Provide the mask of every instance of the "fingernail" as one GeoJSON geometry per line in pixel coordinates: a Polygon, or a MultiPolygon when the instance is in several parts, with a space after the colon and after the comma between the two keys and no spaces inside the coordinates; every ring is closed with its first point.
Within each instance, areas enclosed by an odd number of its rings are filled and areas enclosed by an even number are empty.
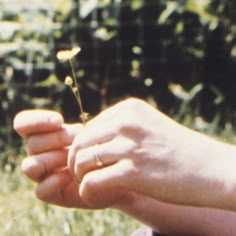
{"type": "Polygon", "coordinates": [[[31,158],[26,158],[28,159],[24,159],[21,165],[21,168],[23,172],[27,172],[30,168],[32,171],[32,167],[33,168],[37,165],[37,161],[36,163],[35,159],[31,158]]]}
{"type": "Polygon", "coordinates": [[[44,164],[37,161],[37,160],[31,157],[28,158],[24,159],[21,165],[21,169],[29,178],[34,180],[35,181],[39,181],[46,173],[46,168],[44,164]]]}

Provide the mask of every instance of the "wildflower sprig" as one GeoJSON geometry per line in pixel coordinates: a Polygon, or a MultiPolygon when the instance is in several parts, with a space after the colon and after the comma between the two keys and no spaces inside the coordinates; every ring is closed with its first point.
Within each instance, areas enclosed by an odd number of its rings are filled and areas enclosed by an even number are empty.
{"type": "Polygon", "coordinates": [[[65,84],[69,86],[71,89],[76,98],[77,101],[80,109],[80,117],[84,126],[85,125],[88,118],[88,113],[84,112],[84,111],[80,94],[79,90],[79,86],[76,78],[76,74],[74,68],[72,60],[81,50],[81,48],[80,47],[76,47],[70,50],[63,50],[58,52],[57,55],[57,59],[61,61],[68,61],[71,68],[72,76],[72,77],[68,75],[65,79],[65,84]]]}

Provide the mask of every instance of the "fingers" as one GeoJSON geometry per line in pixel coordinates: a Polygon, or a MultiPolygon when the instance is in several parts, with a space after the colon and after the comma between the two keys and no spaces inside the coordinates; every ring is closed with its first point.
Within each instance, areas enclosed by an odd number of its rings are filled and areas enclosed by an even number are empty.
{"type": "Polygon", "coordinates": [[[127,122],[132,123],[133,119],[136,118],[136,112],[133,112],[134,108],[138,107],[142,104],[141,100],[135,99],[128,99],[117,104],[107,109],[98,115],[98,116],[91,120],[81,132],[74,142],[72,149],[74,148],[77,149],[82,148],[111,140],[115,136],[118,134],[121,128],[126,128],[127,122]]]}
{"type": "Polygon", "coordinates": [[[68,150],[66,149],[62,149],[58,150],[55,150],[38,155],[34,155],[27,158],[23,160],[21,167],[23,172],[32,180],[38,182],[40,181],[56,170],[65,166],[66,166],[68,150]]]}
{"type": "MultiPolygon", "coordinates": [[[[133,120],[138,118],[137,115],[136,109],[140,110],[140,106],[142,109],[144,103],[137,99],[129,99],[115,105],[101,113],[87,124],[76,137],[70,149],[68,157],[68,165],[72,171],[74,170],[75,158],[77,151],[87,147],[96,145],[97,144],[101,144],[110,141],[117,136],[122,132],[131,134],[132,133],[137,136],[138,131],[142,136],[142,130],[136,130],[135,133],[131,130],[133,128],[132,125],[133,120]]],[[[141,108],[142,114],[144,113],[141,108]]],[[[136,128],[135,125],[134,123],[134,128],[136,128]]]]}
{"type": "Polygon", "coordinates": [[[64,121],[63,122],[63,117],[58,113],[53,111],[45,110],[26,110],[17,114],[14,120],[14,128],[17,132],[20,135],[24,138],[26,138],[32,134],[35,133],[46,132],[50,132],[59,129],[62,125],[64,121]]]}
{"type": "MultiPolygon", "coordinates": [[[[97,193],[102,192],[107,193],[114,189],[118,195],[124,193],[128,191],[125,189],[128,189],[130,193],[132,190],[132,184],[129,183],[133,181],[133,176],[138,174],[138,173],[132,162],[129,160],[123,160],[113,165],[106,167],[102,169],[93,171],[88,173],[83,179],[80,186],[79,191],[80,196],[90,205],[94,205],[98,203],[98,201],[102,202],[102,199],[97,199],[97,193]]],[[[118,202],[115,195],[113,196],[116,200],[113,202],[118,202]]]]}
{"type": "Polygon", "coordinates": [[[130,192],[123,188],[117,187],[112,188],[114,187],[108,189],[96,188],[96,191],[90,191],[88,196],[88,194],[87,194],[83,196],[80,196],[86,204],[90,206],[90,208],[97,209],[101,209],[111,207],[115,207],[128,201],[131,196],[131,192],[130,192]]]}
{"type": "Polygon", "coordinates": [[[65,207],[70,207],[89,208],[89,207],[81,198],[78,193],[78,186],[74,181],[67,168],[64,169],[48,177],[43,181],[39,183],[35,191],[37,197],[41,200],[48,203],[65,207]]]}
{"type": "Polygon", "coordinates": [[[88,125],[80,130],[79,134],[76,136],[70,149],[68,156],[68,165],[73,172],[74,168],[75,159],[77,151],[90,146],[93,146],[100,143],[104,143],[109,141],[113,139],[117,134],[116,124],[115,124],[112,119],[107,125],[106,123],[106,132],[104,132],[104,124],[97,124],[96,128],[92,125],[88,125]]]}
{"type": "Polygon", "coordinates": [[[87,126],[82,129],[81,129],[80,133],[76,136],[70,151],[70,155],[74,155],[75,154],[77,150],[90,146],[100,143],[106,142],[110,140],[114,137],[116,136],[117,132],[115,120],[111,120],[108,124],[105,120],[106,125],[98,123],[96,123],[96,127],[93,125],[88,124],[87,126]],[[106,132],[104,132],[104,125],[106,128],[106,132]]]}
{"type": "Polygon", "coordinates": [[[75,154],[74,151],[78,151],[75,149],[77,149],[97,144],[97,142],[98,138],[101,142],[105,142],[111,139],[115,135],[114,131],[116,127],[116,122],[114,118],[115,117],[120,113],[122,109],[122,104],[125,102],[121,102],[117,105],[111,106],[111,107],[102,112],[97,116],[87,123],[86,127],[85,128],[81,130],[80,135],[78,135],[74,141],[73,147],[71,149],[71,155],[75,154]],[[106,132],[103,132],[103,127],[105,123],[106,127],[106,132]],[[109,121],[110,125],[108,126],[107,125],[107,121],[109,121]]]}
{"type": "Polygon", "coordinates": [[[77,152],[74,162],[72,165],[74,167],[73,171],[75,175],[78,182],[81,182],[84,175],[88,172],[94,170],[98,168],[104,167],[108,165],[112,165],[113,163],[117,162],[122,158],[131,158],[133,157],[133,153],[135,149],[136,143],[131,140],[125,137],[121,136],[117,136],[116,138],[108,142],[98,145],[83,149],[77,152]],[[101,163],[97,164],[96,158],[98,158],[101,163]]]}
{"type": "Polygon", "coordinates": [[[66,146],[71,145],[72,142],[75,136],[80,132],[82,125],[64,125],[59,129],[55,131],[43,133],[41,133],[29,136],[27,142],[26,148],[28,152],[29,155],[41,153],[46,152],[50,150],[57,149],[59,149],[66,146]]]}
{"type": "Polygon", "coordinates": [[[106,189],[96,189],[96,192],[93,192],[93,198],[90,198],[90,201],[85,201],[79,193],[79,185],[75,182],[73,177],[70,174],[68,168],[64,168],[64,169],[48,177],[43,181],[39,183],[36,189],[36,194],[39,199],[43,201],[48,203],[65,207],[81,208],[88,209],[100,209],[109,207],[114,206],[120,203],[129,199],[131,194],[124,189],[120,188],[118,189],[112,188],[108,190],[106,189]]]}

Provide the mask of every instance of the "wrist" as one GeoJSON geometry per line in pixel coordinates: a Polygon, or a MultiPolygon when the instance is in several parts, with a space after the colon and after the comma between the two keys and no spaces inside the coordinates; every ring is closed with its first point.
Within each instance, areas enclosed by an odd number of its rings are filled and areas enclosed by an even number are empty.
{"type": "Polygon", "coordinates": [[[192,188],[195,188],[196,197],[193,205],[195,205],[218,208],[229,210],[236,210],[236,170],[236,147],[216,140],[203,135],[196,144],[195,155],[195,160],[199,159],[202,164],[198,165],[198,167],[193,174],[193,180],[192,188]]]}
{"type": "Polygon", "coordinates": [[[216,207],[219,207],[228,210],[232,210],[236,211],[236,156],[236,147],[232,145],[230,145],[223,143],[217,144],[221,147],[220,148],[217,153],[215,158],[216,160],[215,165],[211,165],[212,172],[216,173],[213,176],[216,178],[218,185],[216,183],[216,190],[214,194],[214,191],[212,195],[213,197],[213,204],[215,203],[216,207]]]}
{"type": "Polygon", "coordinates": [[[113,206],[115,209],[119,210],[133,218],[145,225],[146,225],[153,229],[153,231],[159,231],[158,224],[159,220],[160,220],[158,216],[159,205],[155,199],[133,192],[129,192],[129,197],[127,194],[127,198],[121,202],[113,206]]]}
{"type": "Polygon", "coordinates": [[[127,192],[118,200],[120,201],[116,201],[111,207],[112,208],[125,212],[129,210],[133,205],[136,200],[136,194],[137,193],[129,191],[131,192],[127,192]]]}

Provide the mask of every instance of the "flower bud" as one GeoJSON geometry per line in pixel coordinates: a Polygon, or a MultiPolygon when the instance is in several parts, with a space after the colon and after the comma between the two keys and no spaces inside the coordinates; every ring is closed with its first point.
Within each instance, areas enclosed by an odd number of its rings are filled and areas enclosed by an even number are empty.
{"type": "Polygon", "coordinates": [[[73,80],[70,76],[66,76],[65,81],[64,81],[66,85],[71,86],[72,86],[73,82],[73,80]]]}

